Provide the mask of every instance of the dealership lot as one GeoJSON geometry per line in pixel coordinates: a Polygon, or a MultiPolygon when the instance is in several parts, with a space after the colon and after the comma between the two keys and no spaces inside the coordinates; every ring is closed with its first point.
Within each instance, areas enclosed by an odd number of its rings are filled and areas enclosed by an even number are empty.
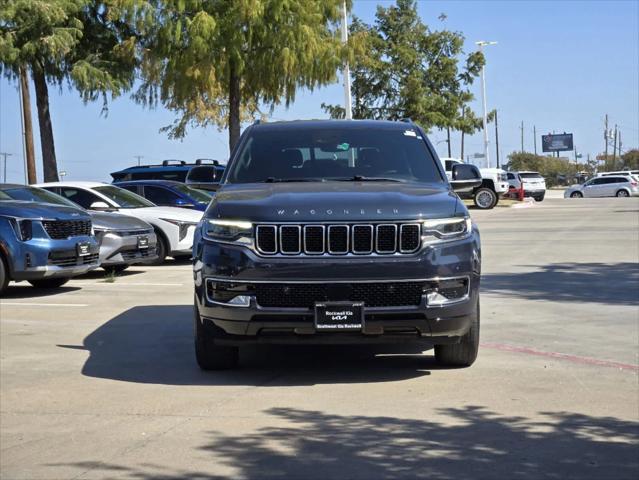
{"type": "Polygon", "coordinates": [[[56,292],[38,292],[28,286],[14,286],[0,302],[1,405],[0,472],[1,478],[222,478],[282,477],[301,478],[450,478],[537,478],[545,474],[559,477],[636,478],[639,474],[639,303],[639,199],[550,199],[529,208],[499,208],[471,213],[481,229],[483,249],[482,308],[482,346],[477,364],[468,369],[440,369],[429,351],[425,357],[404,348],[260,347],[243,352],[241,370],[206,374],[197,369],[192,352],[192,278],[189,264],[176,262],[154,268],[135,267],[109,284],[100,271],[74,280],[56,292]]]}

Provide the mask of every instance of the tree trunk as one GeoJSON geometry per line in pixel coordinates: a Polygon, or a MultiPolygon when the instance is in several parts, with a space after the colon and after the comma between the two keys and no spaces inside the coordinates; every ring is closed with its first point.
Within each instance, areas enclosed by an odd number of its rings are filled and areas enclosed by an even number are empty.
{"type": "Polygon", "coordinates": [[[26,67],[22,66],[19,68],[21,91],[22,101],[25,149],[26,151],[26,160],[27,180],[28,184],[32,184],[37,183],[35,160],[33,137],[32,118],[30,95],[28,76],[26,67]]]}
{"type": "Polygon", "coordinates": [[[229,132],[229,148],[231,154],[240,138],[240,107],[241,103],[240,82],[240,78],[237,71],[236,62],[231,59],[229,65],[230,72],[229,75],[229,118],[228,122],[229,132]]]}
{"type": "Polygon", "coordinates": [[[48,89],[45,77],[44,72],[39,65],[35,64],[32,67],[36,96],[41,144],[43,164],[44,182],[55,182],[59,181],[51,119],[49,107],[49,102],[48,89]]]}

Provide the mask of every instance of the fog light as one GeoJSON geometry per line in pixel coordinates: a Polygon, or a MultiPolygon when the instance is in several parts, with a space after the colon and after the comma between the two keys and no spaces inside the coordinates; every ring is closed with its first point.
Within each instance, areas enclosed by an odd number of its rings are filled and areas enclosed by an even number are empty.
{"type": "Polygon", "coordinates": [[[254,290],[253,285],[241,283],[223,282],[216,281],[212,279],[208,279],[206,285],[206,292],[208,300],[213,303],[221,304],[238,307],[246,307],[250,306],[251,294],[254,290]]]}
{"type": "Polygon", "coordinates": [[[433,282],[426,286],[424,293],[426,294],[428,305],[443,305],[464,300],[468,298],[469,288],[469,280],[466,276],[459,278],[445,279],[435,282],[433,282]]]}

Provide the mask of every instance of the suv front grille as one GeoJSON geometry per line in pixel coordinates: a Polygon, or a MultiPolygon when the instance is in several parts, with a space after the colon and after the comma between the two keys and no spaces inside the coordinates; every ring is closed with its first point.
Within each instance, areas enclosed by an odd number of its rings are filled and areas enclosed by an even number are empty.
{"type": "Polygon", "coordinates": [[[300,225],[283,224],[279,225],[258,225],[255,230],[257,251],[264,255],[274,255],[278,254],[291,255],[305,254],[310,255],[319,255],[323,254],[338,255],[352,254],[361,255],[376,253],[378,254],[413,253],[421,247],[421,229],[419,223],[385,223],[374,225],[370,224],[300,225]]]}
{"type": "Polygon", "coordinates": [[[43,220],[42,225],[51,239],[64,239],[76,236],[86,236],[91,235],[91,220],[72,220],[68,221],[56,220],[43,220]]]}
{"type": "Polygon", "coordinates": [[[263,307],[304,308],[314,308],[315,302],[336,301],[343,301],[364,302],[366,307],[416,306],[420,304],[423,295],[428,287],[428,282],[382,282],[378,283],[347,283],[341,284],[319,283],[297,284],[273,284],[269,283],[255,284],[255,291],[257,303],[263,307]]]}

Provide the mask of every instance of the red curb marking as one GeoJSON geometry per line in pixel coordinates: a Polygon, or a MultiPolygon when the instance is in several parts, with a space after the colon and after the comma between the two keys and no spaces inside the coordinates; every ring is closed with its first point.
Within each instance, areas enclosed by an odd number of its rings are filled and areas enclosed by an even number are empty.
{"type": "Polygon", "coordinates": [[[593,365],[617,368],[622,370],[639,371],[639,366],[635,365],[612,361],[598,359],[555,352],[547,352],[528,347],[517,346],[495,343],[482,343],[481,347],[486,348],[510,352],[523,353],[537,356],[555,358],[581,364],[593,365]]]}

